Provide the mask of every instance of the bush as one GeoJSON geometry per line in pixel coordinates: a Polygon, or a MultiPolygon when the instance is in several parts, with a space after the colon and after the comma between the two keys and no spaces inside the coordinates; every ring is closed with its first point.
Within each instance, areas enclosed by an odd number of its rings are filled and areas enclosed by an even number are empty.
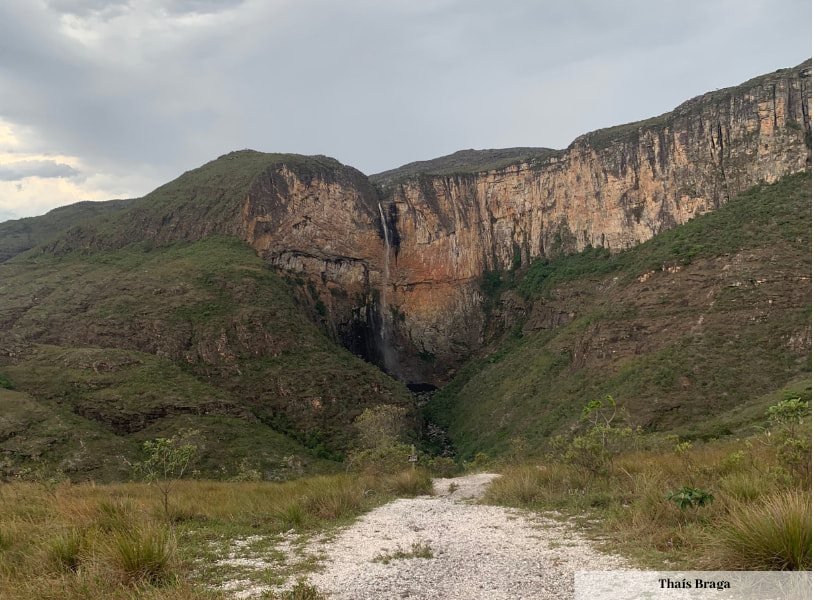
{"type": "Polygon", "coordinates": [[[393,446],[399,443],[407,430],[405,408],[391,405],[378,405],[372,408],[367,408],[353,421],[359,437],[359,446],[364,449],[370,449],[393,446]]]}
{"type": "Polygon", "coordinates": [[[671,501],[680,507],[682,511],[691,508],[696,508],[703,507],[714,502],[714,497],[709,489],[706,490],[684,486],[675,491],[671,491],[665,496],[665,500],[671,501]]]}
{"type": "Polygon", "coordinates": [[[152,584],[166,582],[172,573],[172,568],[176,555],[176,549],[175,540],[168,529],[148,526],[125,532],[121,531],[114,533],[111,549],[112,560],[125,582],[136,584],[148,583],[152,584]]]}
{"type": "Polygon", "coordinates": [[[413,496],[427,494],[432,494],[433,489],[432,484],[432,479],[429,474],[422,469],[409,469],[393,475],[388,478],[386,485],[387,491],[398,496],[413,496]]]}
{"type": "Polygon", "coordinates": [[[409,464],[408,458],[411,452],[410,447],[405,444],[399,444],[392,446],[383,446],[369,449],[352,451],[347,459],[348,470],[365,472],[371,474],[390,474],[399,472],[409,464]]]}
{"type": "Polygon", "coordinates": [[[439,456],[431,459],[427,462],[427,468],[432,475],[443,478],[451,478],[458,470],[458,466],[452,458],[439,456]]]}
{"type": "Polygon", "coordinates": [[[358,434],[358,448],[350,452],[348,459],[348,470],[364,471],[372,473],[394,473],[403,469],[408,462],[408,458],[412,453],[411,447],[403,442],[407,429],[405,408],[391,405],[379,405],[366,409],[353,421],[358,434]]]}
{"type": "Polygon", "coordinates": [[[584,469],[594,476],[601,476],[608,478],[613,475],[614,467],[614,458],[620,454],[628,445],[628,441],[634,437],[634,432],[629,428],[620,428],[613,424],[618,415],[616,403],[611,395],[606,395],[604,399],[598,399],[591,402],[583,408],[583,417],[590,425],[584,434],[574,437],[567,449],[564,456],[564,461],[584,469]]]}
{"type": "Polygon", "coordinates": [[[800,394],[790,391],[786,391],[783,400],[766,410],[766,415],[770,423],[778,428],[779,434],[775,440],[777,458],[781,464],[785,465],[791,472],[802,476],[810,474],[811,458],[810,430],[804,433],[806,423],[810,423],[810,415],[811,411],[809,403],[803,400],[800,394]]]}
{"type": "Polygon", "coordinates": [[[86,542],[84,533],[75,528],[71,528],[59,533],[48,541],[47,546],[48,557],[55,570],[64,572],[75,571],[78,569],[83,554],[86,549],[86,542]]]}
{"type": "Polygon", "coordinates": [[[716,532],[713,544],[721,550],[725,567],[733,569],[764,570],[811,570],[812,536],[811,494],[802,492],[786,492],[775,494],[758,505],[738,505],[731,513],[729,522],[716,532]]]}

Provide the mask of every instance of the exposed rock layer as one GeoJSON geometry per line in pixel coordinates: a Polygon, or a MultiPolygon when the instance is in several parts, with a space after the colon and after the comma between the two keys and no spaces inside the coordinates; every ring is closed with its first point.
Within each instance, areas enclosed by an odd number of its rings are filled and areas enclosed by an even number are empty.
{"type": "MultiPolygon", "coordinates": [[[[389,351],[397,355],[390,372],[406,381],[443,381],[449,374],[448,369],[483,343],[484,320],[479,279],[485,270],[521,268],[535,258],[597,245],[620,251],[714,208],[752,185],[811,167],[811,62],[802,65],[763,76],[733,88],[704,94],[657,118],[586,134],[562,151],[551,151],[498,168],[462,169],[456,174],[419,174],[400,179],[384,178],[385,188],[377,188],[361,172],[326,158],[237,152],[216,161],[206,187],[183,188],[184,177],[164,187],[163,196],[178,197],[170,214],[147,198],[128,212],[133,231],[118,234],[117,245],[148,238],[157,240],[198,239],[212,233],[230,233],[246,239],[268,262],[309,280],[315,313],[340,343],[382,365],[389,351]],[[226,161],[240,159],[255,166],[250,177],[236,176],[226,161]],[[204,211],[198,198],[209,197],[204,211]]],[[[81,228],[64,237],[62,244],[108,245],[81,228]]]]}
{"type": "MultiPolygon", "coordinates": [[[[482,332],[482,299],[477,280],[485,269],[509,269],[563,251],[578,251],[591,244],[620,251],[721,205],[738,193],[761,181],[772,182],[781,176],[811,168],[811,75],[810,62],[800,66],[761,77],[734,88],[710,93],[684,103],[674,111],[651,120],[583,135],[562,153],[479,173],[415,176],[387,186],[384,195],[391,235],[400,240],[391,253],[388,301],[394,306],[396,339],[446,364],[478,346],[482,332]]],[[[354,247],[364,249],[368,272],[381,273],[381,260],[370,241],[354,247]]]]}

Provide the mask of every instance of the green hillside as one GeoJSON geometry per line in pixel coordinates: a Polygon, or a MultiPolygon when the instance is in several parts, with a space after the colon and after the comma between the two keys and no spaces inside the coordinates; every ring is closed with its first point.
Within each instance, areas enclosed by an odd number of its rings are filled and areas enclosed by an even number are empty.
{"type": "Polygon", "coordinates": [[[412,399],[406,388],[331,342],[294,303],[292,288],[245,243],[232,237],[214,235],[194,243],[182,241],[166,245],[143,242],[116,249],[78,249],[58,255],[33,253],[0,265],[0,327],[5,332],[0,343],[0,372],[3,382],[18,393],[4,401],[18,404],[21,417],[4,422],[5,432],[0,443],[9,473],[36,458],[41,464],[81,472],[76,476],[114,477],[126,463],[115,455],[132,456],[141,441],[189,427],[200,430],[208,441],[202,468],[210,474],[233,471],[242,458],[275,477],[285,475],[286,464],[305,464],[312,468],[329,468],[323,458],[339,458],[353,438],[351,422],[365,407],[383,403],[411,406],[412,399]],[[48,418],[31,420],[24,416],[40,412],[48,418]]]}
{"type": "Polygon", "coordinates": [[[464,459],[482,451],[495,456],[507,452],[511,438],[522,437],[539,450],[553,434],[565,433],[579,421],[583,405],[608,393],[626,408],[632,423],[648,431],[681,430],[686,437],[707,437],[727,434],[744,423],[725,415],[789,384],[810,388],[811,292],[811,173],[788,177],[772,185],[757,186],[719,209],[615,256],[600,249],[533,263],[525,273],[486,273],[483,292],[490,296],[496,322],[506,316],[500,307],[523,307],[523,314],[492,352],[471,362],[425,408],[426,416],[448,430],[464,459]]]}
{"type": "Polygon", "coordinates": [[[514,148],[475,150],[461,150],[452,154],[425,161],[417,161],[386,171],[370,176],[371,181],[382,186],[386,186],[394,182],[418,175],[438,175],[458,173],[472,173],[501,168],[536,158],[543,160],[553,156],[561,155],[564,151],[538,147],[518,147],[514,148]]]}
{"type": "Polygon", "coordinates": [[[63,231],[83,221],[106,213],[120,211],[136,201],[128,198],[128,200],[113,200],[102,202],[85,201],[54,209],[43,215],[39,216],[7,221],[0,223],[0,263],[4,262],[14,256],[46,242],[63,231]]]}
{"type": "Polygon", "coordinates": [[[116,248],[148,240],[160,243],[170,243],[180,240],[195,242],[213,234],[241,235],[239,216],[247,195],[262,173],[273,166],[284,165],[306,181],[318,176],[331,180],[337,177],[355,177],[365,180],[361,173],[329,157],[288,154],[264,153],[251,150],[243,150],[229,153],[185,173],[134,202],[124,210],[104,215],[70,228],[57,238],[44,246],[44,250],[57,254],[83,248],[116,248]]]}

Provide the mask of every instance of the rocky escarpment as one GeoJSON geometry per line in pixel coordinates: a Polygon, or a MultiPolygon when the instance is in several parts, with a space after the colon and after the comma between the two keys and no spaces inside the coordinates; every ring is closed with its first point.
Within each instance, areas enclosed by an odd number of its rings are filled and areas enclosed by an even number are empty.
{"type": "Polygon", "coordinates": [[[528,264],[532,259],[597,245],[620,251],[725,203],[732,196],[761,181],[772,182],[781,176],[811,168],[811,61],[800,66],[760,77],[733,88],[710,93],[686,102],[672,112],[650,120],[590,133],[576,139],[566,151],[483,172],[439,175],[424,174],[388,184],[384,203],[401,242],[390,266],[390,301],[402,318],[395,323],[399,339],[412,344],[446,364],[480,344],[483,325],[478,277],[487,269],[509,269],[528,264]]]}
{"type": "MultiPolygon", "coordinates": [[[[166,184],[115,215],[76,225],[41,249],[56,254],[119,248],[135,243],[150,245],[182,241],[195,242],[218,233],[246,239],[264,260],[290,275],[290,279],[299,284],[299,299],[338,343],[373,362],[384,366],[387,357],[380,295],[384,285],[385,240],[378,191],[364,174],[329,157],[274,154],[245,150],[229,153],[166,184]]],[[[156,333],[140,327],[136,335],[156,340],[156,333]]],[[[266,352],[262,343],[250,351],[266,352]]],[[[84,342],[103,345],[99,340],[89,339],[84,342]]],[[[247,350],[242,343],[234,352],[247,350]]]]}
{"type": "Polygon", "coordinates": [[[811,63],[807,63],[760,77],[733,88],[713,92],[686,102],[673,111],[650,120],[593,132],[576,139],[566,150],[519,149],[521,157],[474,153],[476,164],[465,167],[455,160],[413,165],[409,170],[371,178],[330,158],[237,151],[187,173],[102,223],[74,228],[46,249],[57,252],[86,247],[109,247],[144,241],[198,240],[216,232],[246,239],[265,260],[291,275],[290,280],[301,283],[300,297],[335,340],[408,382],[444,382],[451,374],[450,368],[482,345],[484,328],[483,295],[478,282],[485,271],[523,268],[533,259],[600,245],[614,251],[627,248],[721,205],[749,186],[811,168],[811,63]],[[484,164],[485,156],[500,162],[484,164]]]}

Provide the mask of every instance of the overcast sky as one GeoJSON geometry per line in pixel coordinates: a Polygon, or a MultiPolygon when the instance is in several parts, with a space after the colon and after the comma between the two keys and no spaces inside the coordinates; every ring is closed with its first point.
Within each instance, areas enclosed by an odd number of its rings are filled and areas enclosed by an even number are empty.
{"type": "Polygon", "coordinates": [[[658,115],[696,95],[802,62],[811,56],[811,0],[237,0],[0,0],[0,220],[36,215],[70,202],[141,196],[188,170],[235,149],[329,155],[368,174],[466,149],[535,146],[563,148],[583,132],[658,115]]]}

